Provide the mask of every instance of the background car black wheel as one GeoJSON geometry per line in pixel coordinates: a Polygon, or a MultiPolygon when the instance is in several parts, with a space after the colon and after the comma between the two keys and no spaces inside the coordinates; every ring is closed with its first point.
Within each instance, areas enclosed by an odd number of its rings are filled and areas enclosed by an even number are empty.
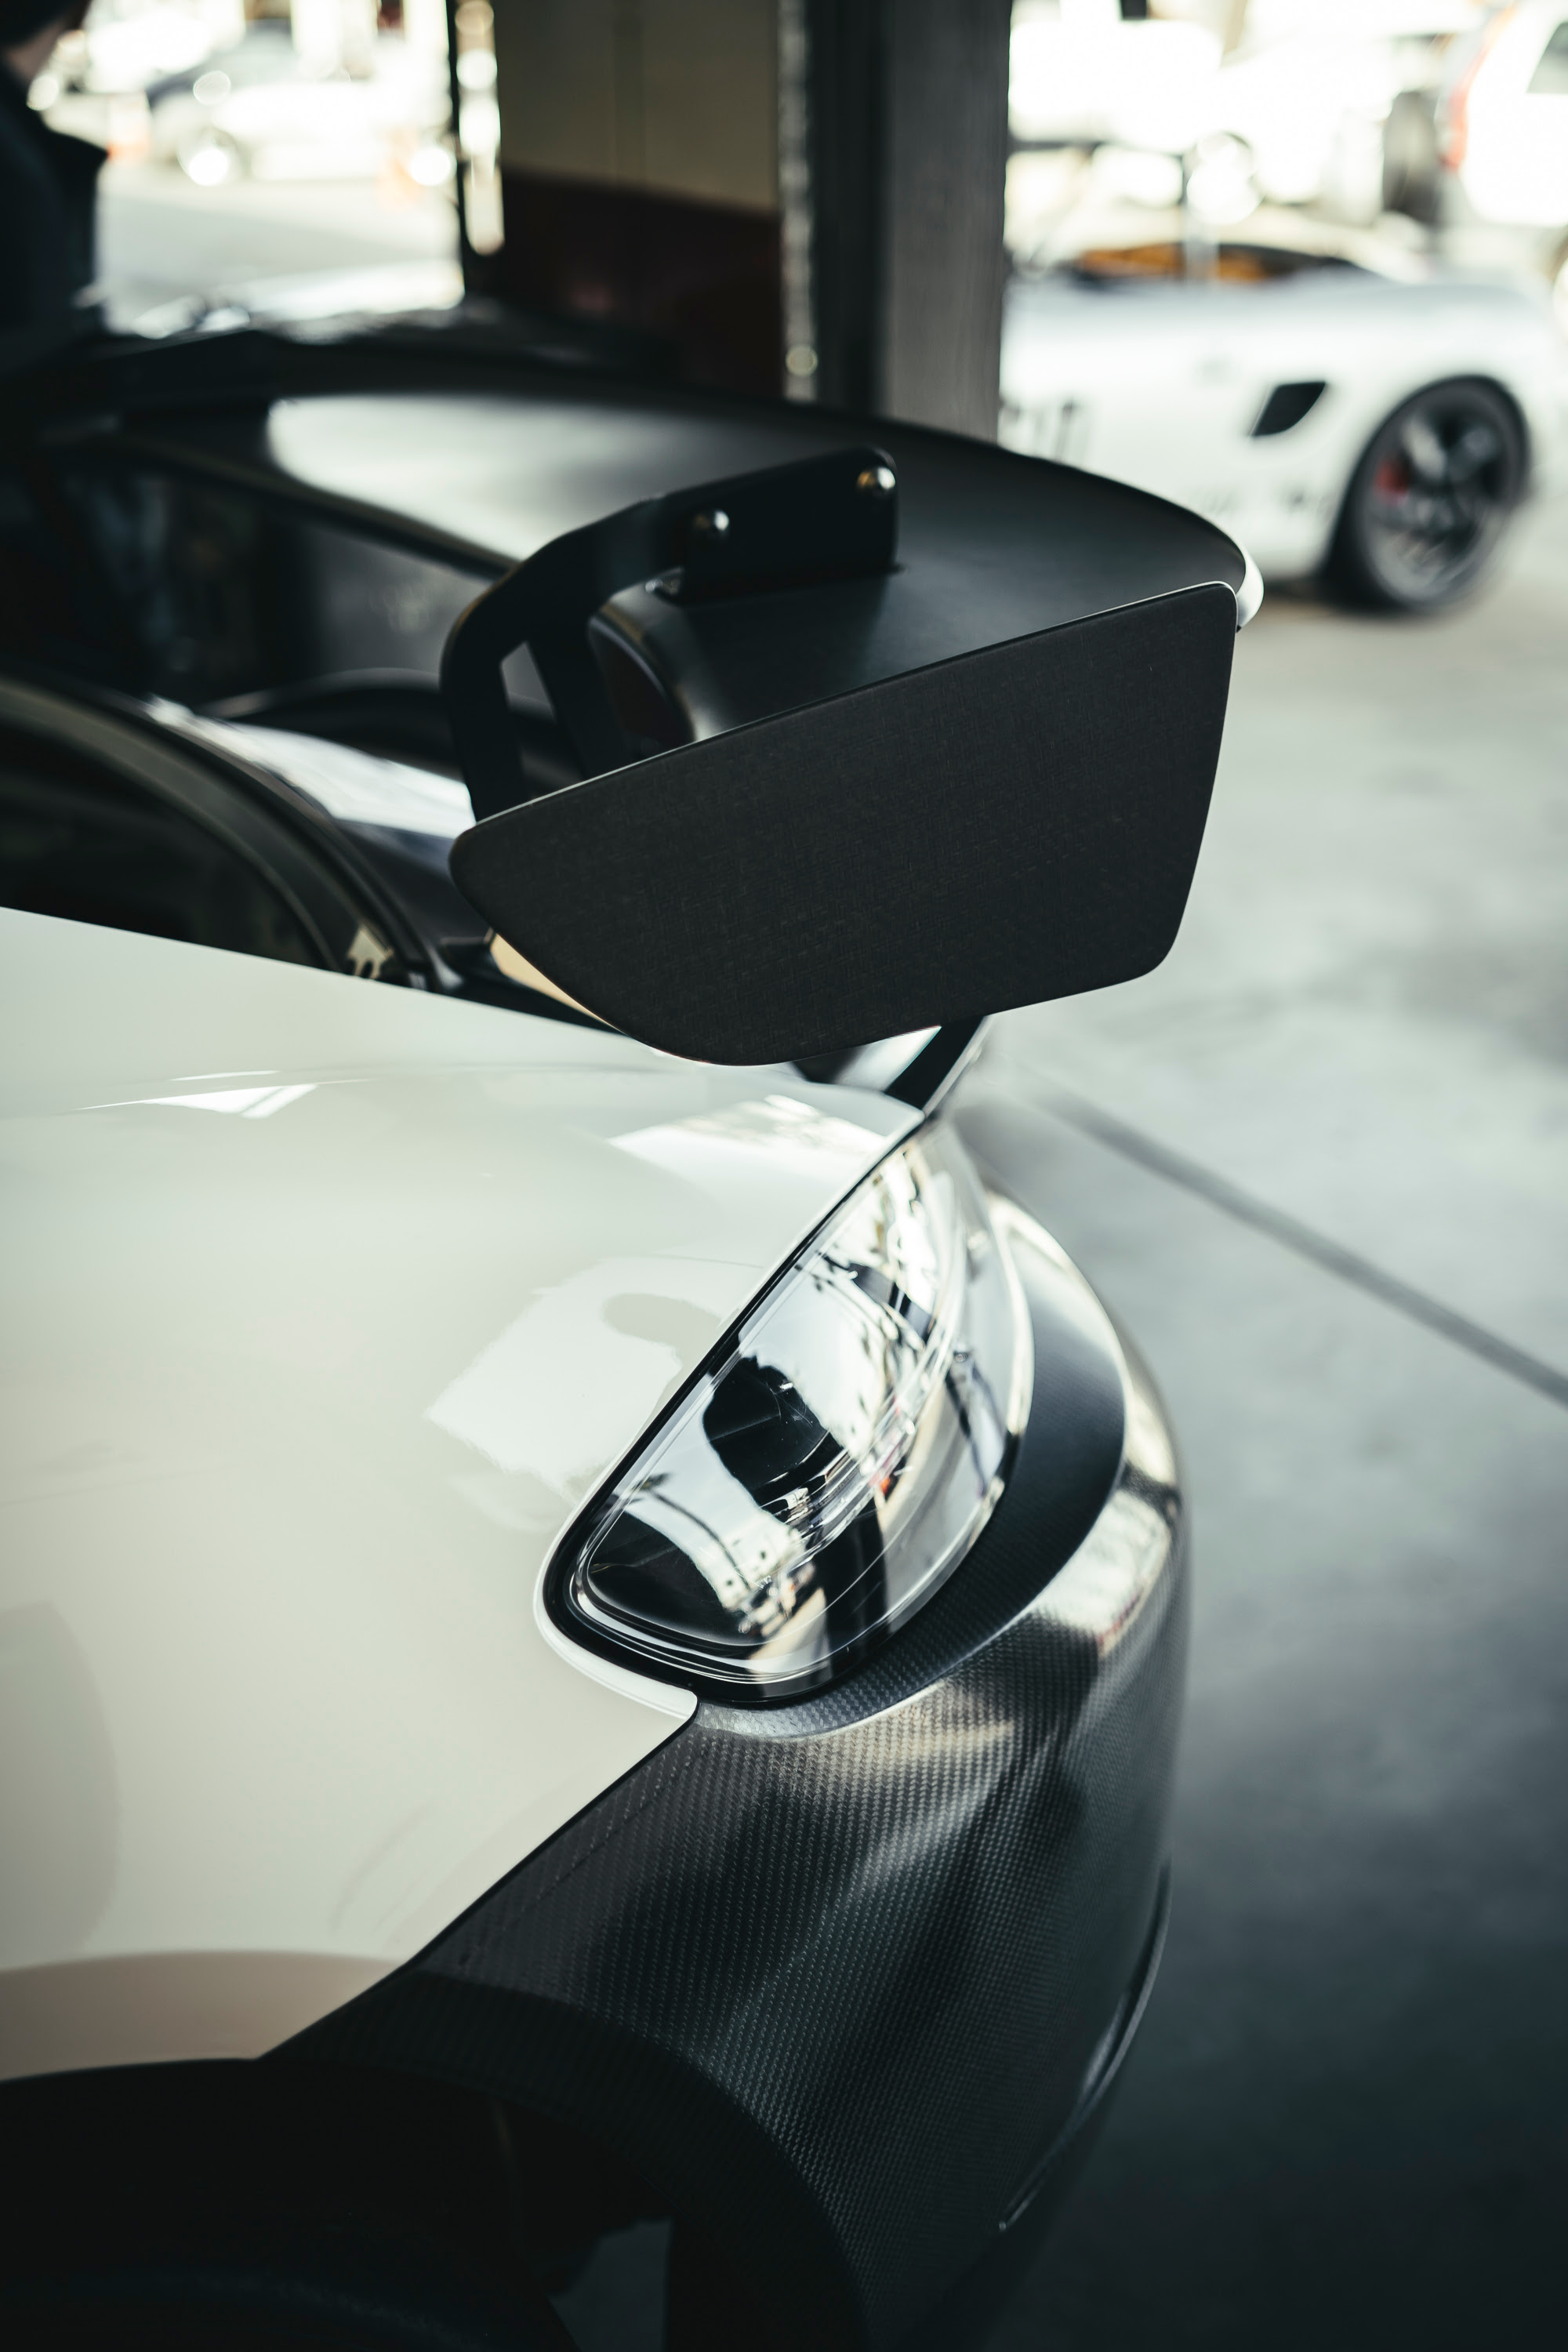
{"type": "Polygon", "coordinates": [[[1476,587],[1489,571],[1523,488],[1524,446],[1519,421],[1505,397],[1483,382],[1462,380],[1430,386],[1404,403],[1375,433],[1351,479],[1330,561],[1330,576],[1357,602],[1410,611],[1439,609],[1476,587]]]}

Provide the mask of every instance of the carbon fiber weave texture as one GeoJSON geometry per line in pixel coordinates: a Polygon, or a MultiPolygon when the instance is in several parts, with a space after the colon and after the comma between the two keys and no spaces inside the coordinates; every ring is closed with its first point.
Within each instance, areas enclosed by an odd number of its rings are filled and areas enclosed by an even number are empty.
{"type": "Polygon", "coordinates": [[[845,1688],[798,1706],[755,1712],[703,1705],[690,1725],[504,1882],[406,1970],[309,2038],[326,2053],[411,2064],[537,2105],[608,2139],[767,2285],[782,2343],[895,2346],[991,2246],[1022,2182],[1065,2125],[1143,1946],[1156,1897],[1181,1698],[1187,1578],[1174,1487],[1141,1498],[1144,1523],[1165,1531],[1159,1568],[1125,1624],[1082,1575],[1121,1451],[1094,1409],[1081,1305],[1064,1314],[1061,1272],[1041,1260],[1024,1266],[1037,1337],[1036,1403],[1009,1493],[962,1573],[918,1624],[926,1678],[911,1689],[900,1640],[845,1688]]]}

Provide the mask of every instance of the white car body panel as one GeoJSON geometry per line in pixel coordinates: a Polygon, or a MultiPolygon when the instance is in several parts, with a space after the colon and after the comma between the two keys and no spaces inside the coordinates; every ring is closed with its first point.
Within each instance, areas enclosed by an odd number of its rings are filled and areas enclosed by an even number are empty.
{"type": "MultiPolygon", "coordinates": [[[[1467,31],[1475,20],[1470,0],[1377,0],[1327,5],[1319,0],[1289,24],[1276,12],[1249,11],[1247,46],[1226,59],[1215,78],[1208,129],[1243,139],[1253,152],[1256,186],[1262,198],[1279,204],[1311,204],[1329,192],[1337,156],[1357,124],[1380,129],[1398,91],[1430,82],[1444,38],[1467,31]]],[[[1382,170],[1381,137],[1371,142],[1380,200],[1382,170]]],[[[1382,204],[1373,200],[1367,217],[1374,217],[1382,204]]]]}
{"type": "Polygon", "coordinates": [[[670,1060],[611,1034],[47,918],[0,911],[7,1045],[3,1078],[5,1450],[0,1584],[0,2074],[261,2052],[398,1965],[679,1726],[691,1696],[577,1651],[542,1616],[541,1577],[559,1535],[733,1319],[918,1114],[881,1097],[670,1060]]]}
{"type": "Polygon", "coordinates": [[[1059,278],[1010,287],[1003,339],[1001,438],[1007,446],[1130,482],[1205,513],[1247,548],[1267,581],[1307,577],[1323,562],[1352,470],[1376,428],[1410,394],[1442,379],[1478,375],[1501,384],[1525,418],[1536,487],[1551,487],[1561,474],[1568,409],[1568,350],[1546,304],[1511,288],[1462,282],[1400,284],[1359,271],[1310,271],[1261,285],[1173,283],[1088,288],[1059,278]],[[1249,436],[1275,385],[1322,380],[1328,387],[1307,416],[1290,430],[1258,439],[1249,436]]]}
{"type": "MultiPolygon", "coordinates": [[[[1009,115],[1014,138],[1028,144],[1115,147],[1178,158],[1215,133],[1241,140],[1251,152],[1256,196],[1281,204],[1309,204],[1324,194],[1348,125],[1381,125],[1397,91],[1429,79],[1442,40],[1473,25],[1471,0],[1310,0],[1302,9],[1249,9],[1245,47],[1226,56],[1214,24],[1155,18],[1122,22],[1117,0],[1021,0],[1013,16],[1009,115]]],[[[1381,183],[1381,141],[1374,142],[1381,183]]]]}
{"type": "Polygon", "coordinates": [[[1523,226],[1568,227],[1568,88],[1555,57],[1543,73],[1544,54],[1561,27],[1568,27],[1568,0],[1530,0],[1504,20],[1477,68],[1466,103],[1467,137],[1460,175],[1467,198],[1482,219],[1523,226]]]}

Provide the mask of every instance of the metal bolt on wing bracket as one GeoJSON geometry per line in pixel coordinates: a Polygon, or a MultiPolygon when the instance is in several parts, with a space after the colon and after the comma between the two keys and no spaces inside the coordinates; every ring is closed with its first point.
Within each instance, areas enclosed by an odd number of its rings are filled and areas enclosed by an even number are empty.
{"type": "Polygon", "coordinates": [[[897,478],[887,457],[874,448],[857,447],[643,501],[552,541],[488,590],[458,618],[444,651],[440,683],[477,817],[489,817],[531,797],[521,769],[500,666],[526,644],[562,726],[587,776],[625,766],[631,757],[586,638],[587,622],[612,595],[645,581],[682,604],[886,572],[897,555],[897,478]]]}

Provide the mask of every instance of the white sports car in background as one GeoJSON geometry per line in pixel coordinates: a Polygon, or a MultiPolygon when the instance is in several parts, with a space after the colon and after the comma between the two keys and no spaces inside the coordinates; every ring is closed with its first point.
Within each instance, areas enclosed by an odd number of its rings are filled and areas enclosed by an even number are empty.
{"type": "Polygon", "coordinates": [[[1161,273],[1180,262],[1177,247],[1084,257],[1076,268],[1009,287],[1003,345],[1001,439],[1008,446],[1154,490],[1209,515],[1247,548],[1266,580],[1285,583],[1325,572],[1361,600],[1417,611],[1443,604],[1475,586],[1491,567],[1520,499],[1559,478],[1568,408],[1568,351],[1547,300],[1510,287],[1458,281],[1399,282],[1351,265],[1222,247],[1215,278],[1189,280],[1161,273]]]}
{"type": "Polygon", "coordinates": [[[238,46],[206,58],[201,71],[170,75],[148,89],[151,149],[155,158],[176,163],[197,185],[214,186],[245,173],[259,179],[373,179],[395,152],[418,164],[415,176],[436,185],[449,168],[441,142],[450,105],[444,60],[395,37],[382,37],[370,49],[366,69],[356,76],[297,53],[285,27],[262,20],[238,46]]]}

